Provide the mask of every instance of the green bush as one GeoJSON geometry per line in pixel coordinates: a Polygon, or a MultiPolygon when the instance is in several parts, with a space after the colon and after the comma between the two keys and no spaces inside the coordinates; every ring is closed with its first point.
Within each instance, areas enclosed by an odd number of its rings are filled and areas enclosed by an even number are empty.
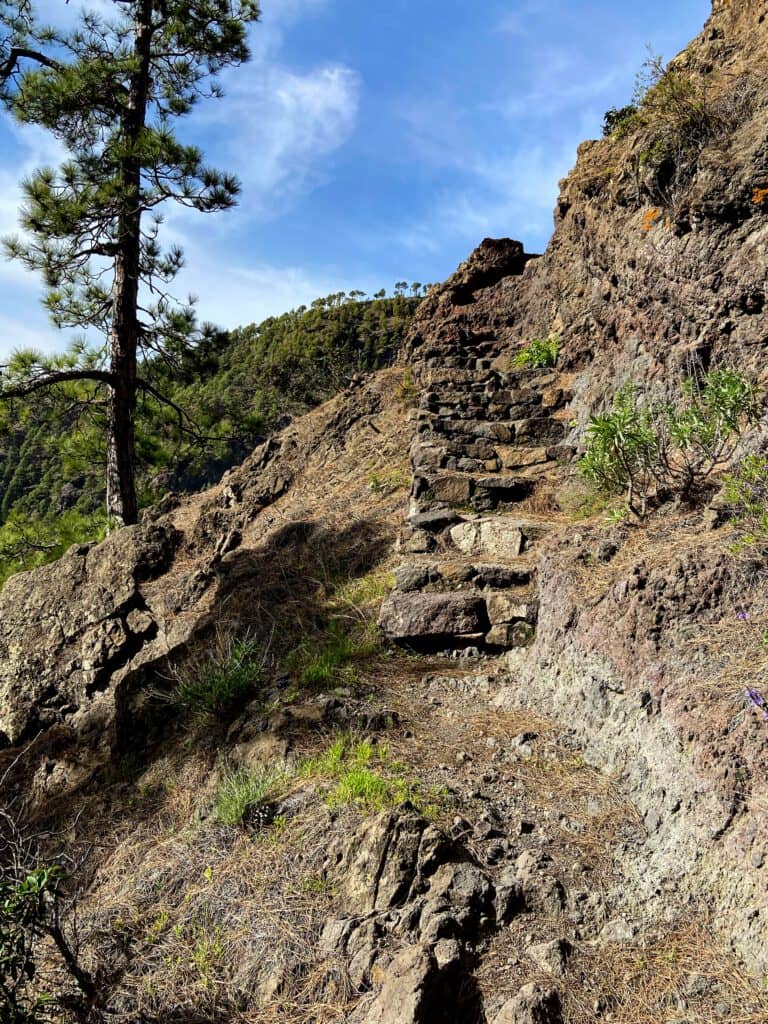
{"type": "Polygon", "coordinates": [[[626,135],[633,125],[637,124],[637,106],[633,103],[620,108],[613,107],[604,113],[603,126],[603,136],[606,137],[613,135],[618,138],[622,138],[626,135]]]}
{"type": "Polygon", "coordinates": [[[606,493],[625,493],[627,509],[640,519],[646,515],[649,499],[672,493],[690,501],[714,471],[732,459],[745,427],[756,422],[760,414],[760,394],[757,385],[730,369],[710,371],[701,381],[692,378],[683,382],[670,400],[651,399],[639,386],[628,384],[617,393],[611,409],[592,418],[586,432],[586,451],[579,465],[583,476],[606,493]]]}
{"type": "Polygon", "coordinates": [[[750,454],[741,461],[734,473],[727,476],[724,481],[723,497],[734,518],[737,532],[736,550],[742,552],[750,552],[763,557],[768,553],[768,455],[750,454]]]}
{"type": "Polygon", "coordinates": [[[173,693],[173,701],[178,707],[191,714],[217,718],[226,718],[239,710],[256,694],[265,681],[265,658],[262,646],[251,640],[224,638],[219,640],[217,650],[203,659],[198,659],[187,665],[178,675],[178,680],[173,693]]]}
{"type": "Polygon", "coordinates": [[[513,357],[511,365],[516,369],[534,369],[554,366],[557,361],[559,350],[559,337],[553,334],[544,339],[534,339],[513,357]]]}

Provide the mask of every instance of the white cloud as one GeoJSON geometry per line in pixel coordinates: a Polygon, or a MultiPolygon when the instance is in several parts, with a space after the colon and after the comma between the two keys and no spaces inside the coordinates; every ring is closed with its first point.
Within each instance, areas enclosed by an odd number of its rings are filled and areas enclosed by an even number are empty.
{"type": "Polygon", "coordinates": [[[514,10],[503,15],[496,26],[496,30],[505,34],[523,37],[527,36],[540,27],[536,22],[540,17],[553,14],[551,0],[529,0],[529,2],[521,4],[514,10]]]}
{"type": "Polygon", "coordinates": [[[538,247],[542,242],[542,224],[546,224],[556,201],[558,182],[572,166],[576,146],[564,141],[556,153],[542,146],[520,144],[515,150],[499,150],[491,154],[475,154],[453,169],[460,172],[464,183],[441,193],[421,221],[403,224],[393,235],[394,240],[415,252],[439,252],[444,245],[460,238],[473,245],[485,236],[513,236],[538,247]]]}
{"type": "Polygon", "coordinates": [[[243,180],[245,189],[244,204],[249,213],[273,215],[301,194],[323,181],[326,162],[347,140],[353,132],[358,111],[360,84],[357,74],[349,68],[339,65],[324,66],[302,74],[277,65],[254,68],[238,82],[238,87],[226,100],[226,123],[233,132],[228,158],[243,180]]]}

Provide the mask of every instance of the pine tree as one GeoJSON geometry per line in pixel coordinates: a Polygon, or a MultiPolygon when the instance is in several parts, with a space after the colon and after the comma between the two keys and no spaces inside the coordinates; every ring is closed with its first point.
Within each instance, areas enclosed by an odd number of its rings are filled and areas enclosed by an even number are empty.
{"type": "Polygon", "coordinates": [[[233,207],[240,188],[234,176],[206,167],[200,150],[178,141],[172,125],[202,98],[220,96],[219,72],[248,60],[247,25],[260,17],[257,0],[113,0],[112,16],[84,11],[74,29],[61,30],[41,25],[28,2],[0,3],[3,52],[0,58],[0,99],[19,122],[45,127],[66,151],[67,157],[57,169],[41,168],[23,183],[22,237],[5,240],[6,254],[42,274],[46,289],[45,305],[58,328],[95,328],[105,340],[99,351],[77,341],[64,359],[46,359],[34,352],[16,352],[0,376],[0,398],[20,397],[72,381],[89,381],[104,392],[106,404],[107,514],[116,525],[135,523],[137,516],[135,476],[135,409],[139,393],[169,403],[143,372],[156,357],[170,358],[183,352],[197,330],[192,304],[178,305],[167,289],[184,262],[177,246],[164,251],[159,243],[160,207],[171,200],[205,213],[233,207]]]}

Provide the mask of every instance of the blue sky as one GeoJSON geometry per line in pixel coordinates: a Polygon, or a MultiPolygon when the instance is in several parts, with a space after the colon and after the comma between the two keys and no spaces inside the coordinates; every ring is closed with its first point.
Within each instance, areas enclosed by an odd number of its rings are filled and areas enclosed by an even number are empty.
{"type": "MultiPolygon", "coordinates": [[[[197,294],[199,317],[229,327],[260,320],[332,291],[360,289],[369,293],[403,279],[425,283],[444,279],[485,235],[518,237],[529,251],[542,251],[551,233],[557,182],[572,166],[579,141],[599,136],[604,110],[630,101],[635,74],[650,47],[671,58],[700,30],[711,8],[708,0],[648,1],[643,5],[590,0],[263,0],[263,19],[252,31],[253,62],[226,75],[224,100],[207,102],[177,125],[182,138],[199,143],[212,164],[236,172],[244,185],[239,207],[221,215],[201,215],[168,208],[164,238],[183,244],[188,261],[175,290],[197,294]]],[[[39,305],[40,281],[14,264],[0,263],[0,357],[16,346],[63,349],[69,336],[51,327],[39,305]]],[[[40,163],[51,163],[57,155],[43,132],[11,125],[4,115],[0,127],[0,234],[15,231],[19,179],[40,163]]],[[[52,13],[62,11],[60,0],[46,0],[52,13]]]]}

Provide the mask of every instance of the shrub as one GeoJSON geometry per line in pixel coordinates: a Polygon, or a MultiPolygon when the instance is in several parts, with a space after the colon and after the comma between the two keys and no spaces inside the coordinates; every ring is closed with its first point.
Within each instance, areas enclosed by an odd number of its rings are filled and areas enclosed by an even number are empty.
{"type": "Polygon", "coordinates": [[[35,845],[21,834],[14,821],[5,809],[0,809],[0,854],[3,866],[0,882],[0,1020],[5,1024],[38,1024],[44,1014],[49,1021],[51,1010],[63,1008],[64,1000],[52,995],[43,995],[35,983],[38,963],[41,958],[50,959],[52,954],[63,971],[78,987],[81,996],[68,995],[66,1002],[70,1009],[81,1011],[84,1020],[97,995],[92,977],[80,964],[76,945],[66,936],[62,919],[62,885],[66,874],[60,865],[40,865],[35,845]]]}
{"type": "Polygon", "coordinates": [[[768,552],[768,455],[750,454],[743,459],[733,474],[726,476],[724,483],[723,497],[735,520],[737,533],[736,550],[750,552],[764,557],[768,552]]]}
{"type": "Polygon", "coordinates": [[[738,76],[715,91],[708,88],[708,79],[695,73],[678,60],[667,65],[661,57],[650,52],[636,78],[633,102],[627,106],[606,111],[603,135],[621,139],[631,132],[636,133],[640,143],[639,163],[649,172],[644,175],[644,189],[654,203],[673,212],[685,194],[696,171],[702,149],[726,132],[744,122],[755,108],[756,82],[747,75],[738,76]]]}
{"type": "Polygon", "coordinates": [[[208,717],[223,718],[232,715],[247,702],[265,681],[265,651],[254,640],[225,638],[219,638],[217,650],[204,659],[199,659],[186,666],[179,676],[173,695],[174,704],[187,712],[208,717]]]}
{"type": "Polygon", "coordinates": [[[559,350],[559,337],[554,334],[545,339],[534,339],[514,356],[512,360],[512,366],[516,369],[534,369],[554,366],[557,361],[559,350]]]}
{"type": "Polygon", "coordinates": [[[610,109],[604,114],[603,125],[603,137],[614,135],[618,138],[623,138],[637,121],[637,106],[633,103],[620,108],[615,107],[610,109]]]}
{"type": "Polygon", "coordinates": [[[758,386],[730,369],[711,371],[701,381],[693,378],[684,381],[671,400],[653,400],[636,385],[628,384],[617,393],[610,411],[592,417],[586,432],[586,451],[580,463],[581,473],[600,489],[610,493],[625,493],[627,509],[639,518],[645,517],[649,498],[672,492],[690,501],[717,467],[732,459],[745,427],[758,419],[760,410],[758,386]]]}

